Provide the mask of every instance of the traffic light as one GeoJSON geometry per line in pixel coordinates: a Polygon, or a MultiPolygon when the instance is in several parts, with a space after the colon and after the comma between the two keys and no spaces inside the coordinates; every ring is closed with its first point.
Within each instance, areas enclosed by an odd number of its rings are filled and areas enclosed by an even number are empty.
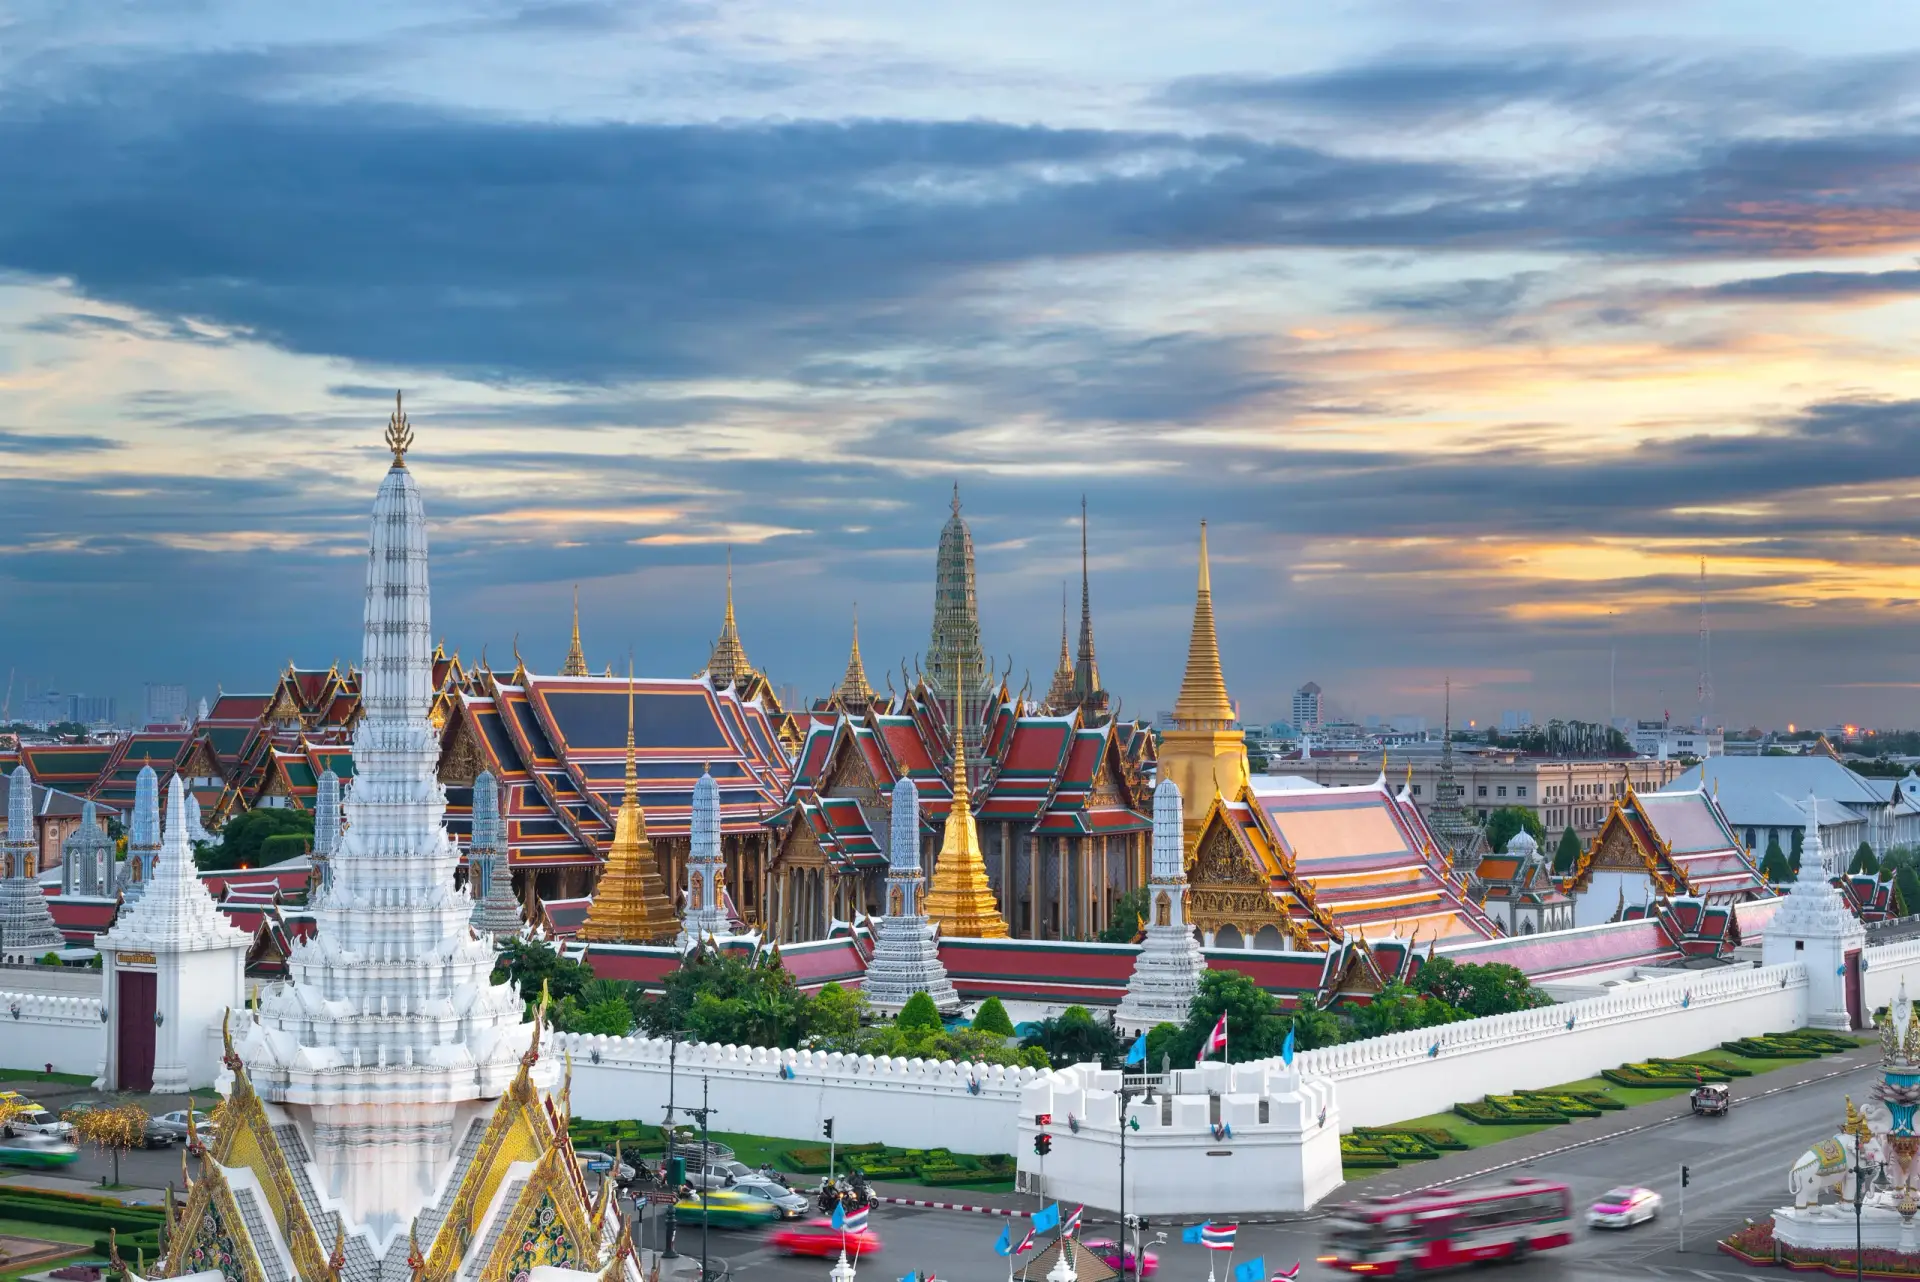
{"type": "Polygon", "coordinates": [[[1034,1142],[1034,1152],[1042,1157],[1048,1154],[1052,1146],[1052,1136],[1043,1132],[1036,1136],[1034,1142]]]}
{"type": "Polygon", "coordinates": [[[834,1118],[828,1118],[823,1121],[822,1128],[823,1138],[834,1139],[834,1118]]]}
{"type": "Polygon", "coordinates": [[[1681,1185],[1683,1188],[1688,1186],[1690,1182],[1690,1170],[1687,1166],[1683,1165],[1681,1171],[1681,1185]]]}

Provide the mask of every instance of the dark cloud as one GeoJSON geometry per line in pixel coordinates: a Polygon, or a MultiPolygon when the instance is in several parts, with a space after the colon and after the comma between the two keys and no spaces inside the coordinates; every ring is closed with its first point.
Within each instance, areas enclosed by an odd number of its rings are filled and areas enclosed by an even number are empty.
{"type": "Polygon", "coordinates": [[[104,452],[122,448],[122,442],[96,435],[35,433],[0,428],[0,454],[78,454],[104,452]]]}
{"type": "Polygon", "coordinates": [[[1877,272],[1796,272],[1724,282],[1704,292],[1717,297],[1788,302],[1835,302],[1884,296],[1895,297],[1920,293],[1920,270],[1906,269],[1877,272]]]}

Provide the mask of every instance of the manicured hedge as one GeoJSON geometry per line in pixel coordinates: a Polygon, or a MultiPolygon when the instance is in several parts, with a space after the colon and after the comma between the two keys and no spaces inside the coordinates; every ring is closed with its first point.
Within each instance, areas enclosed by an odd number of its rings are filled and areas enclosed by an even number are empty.
{"type": "Polygon", "coordinates": [[[1751,1058],[1816,1058],[1823,1055],[1842,1053],[1858,1048],[1859,1043],[1850,1039],[1814,1030],[1800,1030],[1795,1032],[1768,1034],[1721,1043],[1722,1049],[1751,1058]]]}
{"type": "Polygon", "coordinates": [[[104,1232],[110,1227],[123,1234],[136,1234],[149,1230],[156,1232],[166,1216],[160,1207],[133,1207],[106,1200],[70,1196],[22,1188],[0,1188],[0,1218],[52,1224],[104,1232]]]}
{"type": "Polygon", "coordinates": [[[1543,1106],[1524,1106],[1518,1103],[1520,1097],[1495,1097],[1489,1096],[1480,1101],[1467,1101],[1455,1104],[1452,1111],[1457,1115],[1479,1124],[1500,1125],[1533,1124],[1551,1125],[1567,1123],[1570,1119],[1563,1114],[1543,1106]]]}
{"type": "Polygon", "coordinates": [[[1433,1149],[1440,1151],[1464,1151],[1470,1146],[1452,1132],[1443,1128],[1399,1127],[1355,1127],[1352,1133],[1364,1139],[1391,1136],[1411,1136],[1433,1149]]]}
{"type": "Polygon", "coordinates": [[[991,1171],[976,1169],[955,1168],[950,1170],[932,1171],[922,1168],[919,1182],[930,1186],[950,1186],[1006,1182],[1012,1178],[1012,1171],[991,1171]]]}

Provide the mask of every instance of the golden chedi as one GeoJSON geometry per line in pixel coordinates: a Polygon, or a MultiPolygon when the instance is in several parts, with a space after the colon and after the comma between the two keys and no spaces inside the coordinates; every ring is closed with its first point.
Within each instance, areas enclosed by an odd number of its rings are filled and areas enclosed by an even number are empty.
{"type": "Polygon", "coordinates": [[[1206,526],[1202,522],[1197,592],[1185,675],[1171,717],[1172,727],[1163,734],[1158,753],[1159,778],[1174,780],[1185,802],[1184,824],[1186,848],[1190,857],[1216,795],[1236,799],[1251,780],[1244,732],[1235,724],[1236,715],[1224,681],[1213,611],[1206,526]]]}
{"type": "Polygon", "coordinates": [[[964,730],[956,737],[952,800],[930,888],[924,902],[924,913],[946,938],[1007,938],[1009,933],[988,878],[970,802],[966,769],[966,743],[964,730]]]}
{"type": "Polygon", "coordinates": [[[647,833],[644,812],[637,802],[638,786],[633,721],[633,692],[630,672],[625,788],[606,862],[586,918],[579,931],[579,939],[589,942],[655,943],[672,941],[680,928],[647,833]]]}

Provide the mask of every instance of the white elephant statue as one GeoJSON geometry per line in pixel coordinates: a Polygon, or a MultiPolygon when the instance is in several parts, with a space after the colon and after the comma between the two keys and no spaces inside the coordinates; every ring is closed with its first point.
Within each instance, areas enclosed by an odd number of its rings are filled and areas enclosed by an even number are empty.
{"type": "Polygon", "coordinates": [[[1816,1205],[1823,1191],[1830,1189],[1837,1192],[1842,1202],[1851,1202],[1855,1194],[1855,1167],[1861,1164],[1871,1169],[1880,1159],[1878,1136],[1869,1140],[1863,1163],[1856,1162],[1855,1141],[1851,1134],[1841,1134],[1818,1142],[1795,1161],[1789,1169],[1789,1187],[1796,1209],[1816,1205]]]}

